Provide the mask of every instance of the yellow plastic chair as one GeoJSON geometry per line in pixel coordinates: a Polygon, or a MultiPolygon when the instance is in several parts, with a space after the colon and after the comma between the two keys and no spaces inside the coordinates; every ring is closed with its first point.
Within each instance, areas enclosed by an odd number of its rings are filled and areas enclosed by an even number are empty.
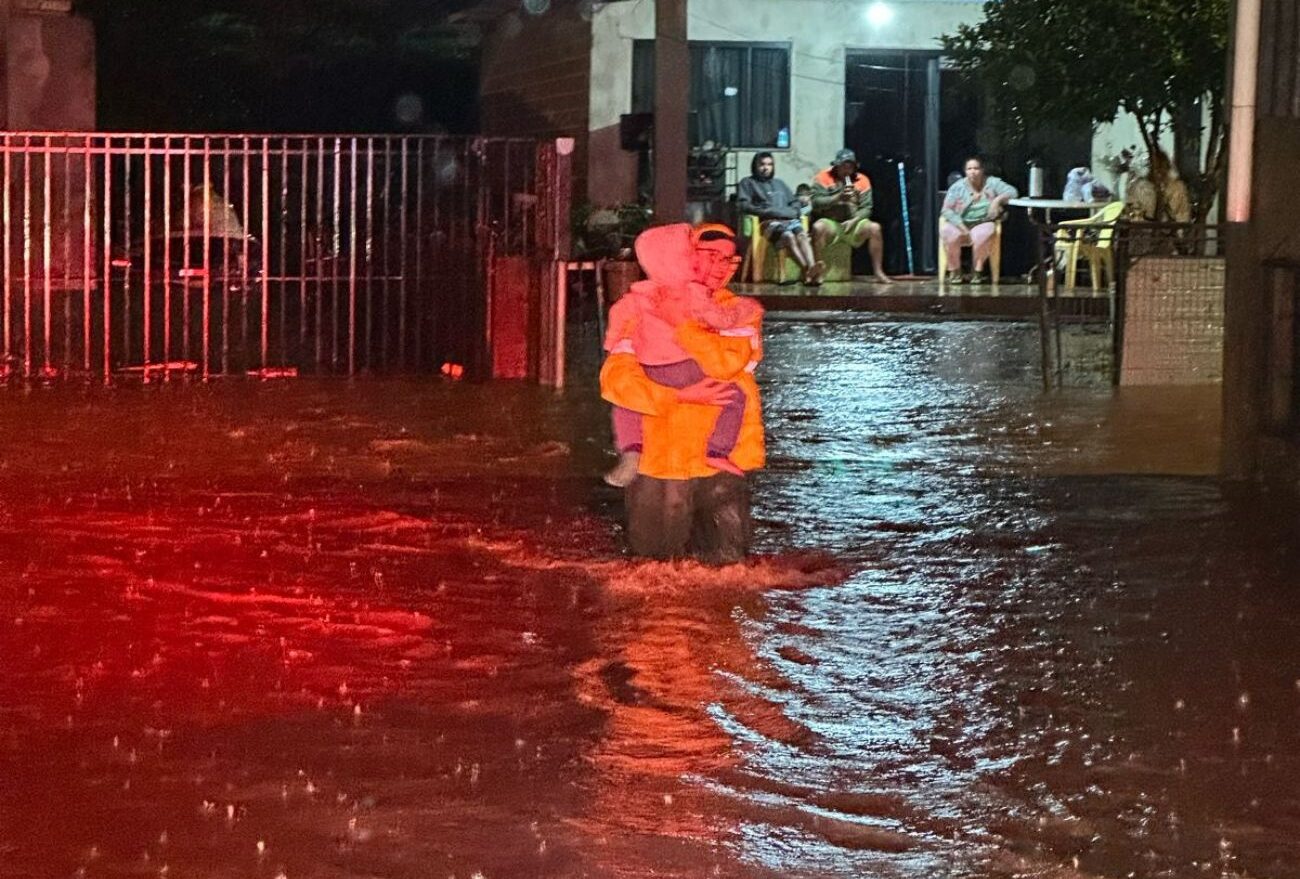
{"type": "Polygon", "coordinates": [[[830,244],[817,251],[817,257],[826,267],[823,277],[823,281],[830,282],[847,282],[852,281],[853,277],[852,271],[853,249],[847,237],[841,236],[830,244]]]}
{"type": "Polygon", "coordinates": [[[1066,275],[1065,287],[1072,291],[1076,286],[1078,261],[1081,254],[1088,259],[1093,292],[1101,292],[1103,271],[1108,282],[1114,280],[1114,236],[1117,223],[1124,211],[1124,202],[1116,201],[1108,204],[1088,218],[1061,222],[1057,231],[1054,251],[1058,258],[1064,254],[1066,275]]]}
{"type": "MultiPolygon", "coordinates": [[[[765,283],[788,283],[801,281],[802,273],[799,267],[784,249],[772,247],[761,231],[761,223],[756,216],[747,214],[742,217],[741,234],[748,239],[748,245],[740,271],[740,282],[765,283]]],[[[802,221],[806,230],[809,225],[805,216],[802,221]]]]}
{"type": "MultiPolygon", "coordinates": [[[[991,240],[991,247],[989,257],[989,263],[992,287],[997,290],[1000,280],[1002,233],[1002,220],[994,220],[995,230],[991,240]]],[[[948,269],[946,248],[944,245],[942,232],[948,221],[940,215],[939,222],[938,270],[940,294],[946,290],[948,269]]]]}

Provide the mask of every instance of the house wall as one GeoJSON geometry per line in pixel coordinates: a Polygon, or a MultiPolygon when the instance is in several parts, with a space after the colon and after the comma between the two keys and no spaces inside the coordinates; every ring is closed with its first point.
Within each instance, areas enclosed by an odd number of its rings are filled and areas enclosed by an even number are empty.
{"type": "MultiPolygon", "coordinates": [[[[1258,51],[1251,52],[1252,40],[1235,33],[1238,55],[1234,73],[1256,60],[1255,94],[1235,94],[1236,83],[1230,83],[1230,93],[1241,99],[1236,111],[1253,115],[1248,202],[1230,195],[1227,252],[1228,278],[1225,302],[1222,474],[1231,479],[1268,479],[1300,484],[1300,353],[1295,340],[1300,337],[1297,309],[1300,304],[1300,234],[1296,234],[1294,201],[1289,197],[1300,181],[1300,41],[1300,0],[1264,0],[1258,3],[1258,51]]],[[[1250,23],[1248,4],[1238,5],[1237,28],[1250,23]]],[[[1230,179],[1242,180],[1240,167],[1229,167],[1230,179]]]]}
{"type": "MultiPolygon", "coordinates": [[[[836,150],[843,146],[845,123],[845,50],[864,49],[938,49],[938,36],[982,18],[981,2],[930,2],[926,0],[886,0],[895,14],[891,21],[877,26],[866,19],[867,3],[846,4],[840,0],[690,0],[688,37],[696,41],[791,42],[791,147],[787,150],[775,150],[779,175],[788,181],[804,181],[826,166],[836,150]]],[[[590,143],[588,196],[593,203],[605,205],[632,199],[635,194],[636,156],[619,148],[619,116],[630,111],[633,40],[654,38],[654,4],[649,0],[600,4],[593,15],[591,45],[591,90],[588,120],[590,143]]],[[[739,153],[738,166],[747,170],[754,151],[739,153]]]]}
{"type": "MultiPolygon", "coordinates": [[[[1107,184],[1112,190],[1123,196],[1129,179],[1118,178],[1106,164],[1111,160],[1117,158],[1122,150],[1130,148],[1141,167],[1145,169],[1147,158],[1142,133],[1135,116],[1126,112],[1119,112],[1112,122],[1098,125],[1094,131],[1092,147],[1092,170],[1095,176],[1107,184]]],[[[1165,130],[1160,139],[1160,143],[1165,152],[1172,156],[1174,151],[1174,139],[1171,131],[1165,130]]],[[[1203,129],[1208,132],[1211,121],[1208,105],[1203,113],[1203,129]]],[[[1202,138],[1201,155],[1203,159],[1208,148],[1208,138],[1202,138]]],[[[1214,216],[1213,207],[1209,216],[1214,216]]]]}
{"type": "Polygon", "coordinates": [[[575,192],[585,191],[589,83],[591,72],[591,24],[580,13],[577,3],[557,2],[547,14],[532,16],[515,11],[497,21],[482,45],[480,69],[480,107],[482,132],[486,135],[545,138],[570,137],[575,139],[573,170],[575,192]]]}

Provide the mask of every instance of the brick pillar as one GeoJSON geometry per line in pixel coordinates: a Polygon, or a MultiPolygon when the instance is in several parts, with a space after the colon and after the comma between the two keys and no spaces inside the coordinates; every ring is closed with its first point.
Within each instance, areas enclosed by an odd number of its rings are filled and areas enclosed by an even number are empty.
{"type": "Polygon", "coordinates": [[[0,45],[5,55],[0,69],[0,128],[7,130],[93,130],[95,126],[95,52],[93,28],[89,21],[69,14],[70,3],[63,0],[0,0],[0,45]]]}

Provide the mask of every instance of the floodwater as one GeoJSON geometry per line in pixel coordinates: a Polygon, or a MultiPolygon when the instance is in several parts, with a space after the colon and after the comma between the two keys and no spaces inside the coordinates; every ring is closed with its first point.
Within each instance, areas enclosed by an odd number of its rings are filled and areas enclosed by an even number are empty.
{"type": "Polygon", "coordinates": [[[598,484],[607,430],[588,375],[559,398],[537,388],[375,380],[12,392],[0,396],[0,876],[7,877],[962,877],[1300,877],[1300,599],[1292,501],[1227,492],[1208,476],[1217,453],[1217,395],[1205,389],[1115,394],[1103,386],[1041,393],[1034,328],[1015,324],[816,318],[771,322],[763,368],[771,467],[755,479],[759,555],[732,569],[629,561],[619,553],[618,497],[598,484]]]}

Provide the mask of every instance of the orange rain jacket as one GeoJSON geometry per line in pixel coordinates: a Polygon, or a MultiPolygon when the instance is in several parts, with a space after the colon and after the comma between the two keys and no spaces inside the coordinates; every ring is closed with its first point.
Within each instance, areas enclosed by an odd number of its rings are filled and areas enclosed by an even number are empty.
{"type": "MultiPolygon", "coordinates": [[[[599,377],[603,399],[643,415],[643,445],[639,473],[655,478],[678,480],[714,476],[719,472],[705,462],[706,443],[721,409],[717,406],[679,403],[677,390],[651,381],[644,373],[634,354],[616,353],[607,357],[599,377]]],[[[747,398],[739,437],[730,458],[742,470],[760,469],[765,463],[765,449],[759,392],[753,375],[744,368],[761,356],[761,346],[744,337],[723,337],[692,320],[676,328],[675,340],[709,377],[738,384],[747,398]]],[[[676,225],[648,229],[638,239],[637,254],[650,281],[677,281],[683,267],[693,265],[693,250],[689,235],[683,236],[676,225]]],[[[715,300],[724,305],[736,295],[724,288],[713,293],[715,300]]],[[[754,329],[761,330],[761,309],[755,309],[754,329]]]]}

